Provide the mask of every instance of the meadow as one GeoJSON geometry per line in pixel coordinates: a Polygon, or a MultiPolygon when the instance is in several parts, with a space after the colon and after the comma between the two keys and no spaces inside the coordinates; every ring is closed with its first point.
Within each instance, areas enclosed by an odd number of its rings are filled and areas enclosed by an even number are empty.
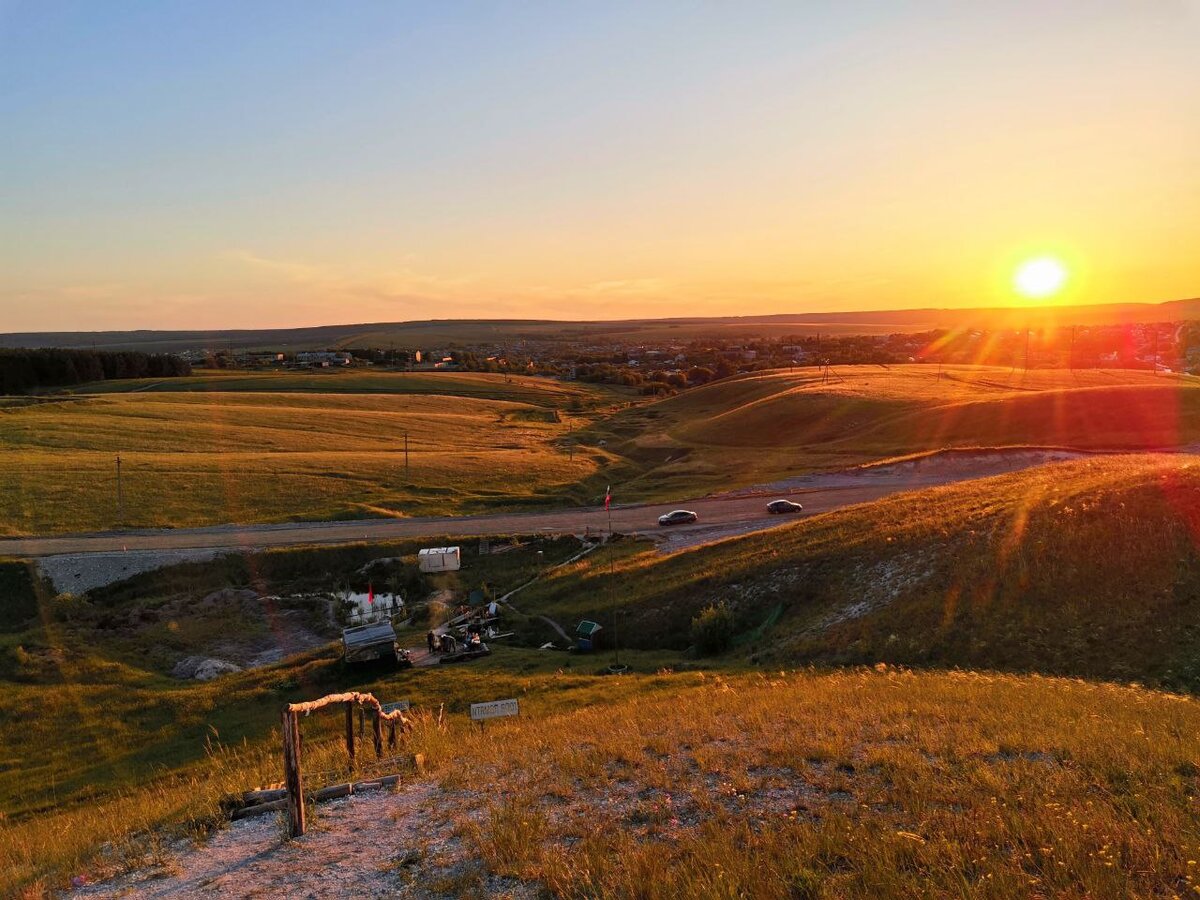
{"type": "Polygon", "coordinates": [[[225,392],[386,394],[390,395],[423,394],[508,401],[552,408],[565,408],[572,405],[592,407],[604,397],[589,385],[571,384],[549,378],[465,372],[396,372],[383,370],[331,368],[311,371],[283,370],[199,370],[191,376],[166,379],[127,379],[97,382],[73,388],[71,393],[96,394],[139,392],[225,392]]]}
{"type": "Polygon", "coordinates": [[[923,666],[953,666],[1129,680],[1189,691],[1200,688],[1200,538],[1200,467],[1190,455],[1132,454],[1053,464],[1001,476],[901,494],[665,556],[648,542],[623,541],[555,572],[522,595],[522,610],[570,622],[586,617],[620,629],[627,645],[686,650],[692,642],[691,621],[706,606],[723,604],[732,612],[733,659],[764,665],[893,663],[923,666]]]}
{"type": "MultiPolygon", "coordinates": [[[[661,672],[616,678],[556,672],[514,650],[500,668],[401,674],[367,685],[383,697],[410,696],[418,703],[418,723],[403,750],[424,755],[429,774],[408,773],[407,781],[433,780],[439,793],[435,813],[465,843],[474,865],[440,887],[459,896],[483,891],[491,874],[567,897],[853,897],[1172,896],[1195,891],[1200,826],[1195,807],[1200,710],[1192,699],[1135,688],[1062,679],[967,673],[920,673],[883,667],[829,673],[781,670],[759,673],[661,672]],[[463,704],[478,697],[520,696],[524,714],[480,732],[467,722],[463,704]],[[477,797],[478,785],[499,785],[505,788],[477,797]]],[[[147,774],[123,791],[0,827],[0,891],[36,896],[78,871],[101,875],[128,866],[169,865],[178,835],[202,843],[220,821],[223,796],[280,779],[276,734],[228,744],[212,729],[208,755],[194,766],[147,774]]],[[[305,721],[307,765],[333,779],[344,777],[337,716],[305,721]]],[[[233,687],[232,702],[274,709],[293,693],[270,685],[277,673],[233,687]]],[[[311,662],[292,671],[311,696],[323,690],[311,662]]],[[[433,858],[434,850],[417,847],[418,858],[433,858]]]]}
{"type": "Polygon", "coordinates": [[[814,367],[749,374],[713,382],[657,402],[622,411],[592,426],[591,433],[624,459],[618,475],[626,495],[648,500],[664,500],[776,480],[784,477],[865,464],[944,449],[1040,446],[1111,450],[1149,450],[1173,448],[1200,441],[1200,380],[1187,376],[1111,370],[1011,370],[992,366],[838,366],[828,378],[814,367]]]}
{"type": "Polygon", "coordinates": [[[559,500],[595,473],[607,456],[600,448],[571,453],[562,439],[589,421],[610,395],[538,379],[497,376],[376,374],[298,375],[268,373],[261,375],[228,374],[147,384],[105,383],[57,401],[0,408],[0,534],[74,532],[126,527],[169,527],[455,513],[559,500]],[[122,459],[124,520],[119,522],[115,457],[122,459]]]}
{"type": "MultiPolygon", "coordinates": [[[[0,580],[39,611],[33,621],[3,635],[0,753],[0,893],[48,889],[72,873],[162,861],[180,834],[200,841],[223,821],[222,798],[279,779],[277,716],[281,704],[353,687],[449,717],[444,730],[423,719],[404,751],[425,753],[453,827],[481,862],[453,890],[475,890],[490,873],[541,884],[562,896],[723,896],[1139,896],[1192,891],[1200,828],[1193,804],[1200,754],[1196,701],[1161,689],[1192,691],[1200,684],[1200,616],[1193,601],[1200,587],[1200,469],[1185,457],[1144,454],[1072,462],[897,496],[663,557],[643,541],[623,540],[554,572],[516,597],[518,642],[471,666],[395,673],[347,671],[329,647],[202,685],[168,678],[169,660],[138,640],[171,641],[176,655],[208,632],[183,617],[174,629],[152,617],[169,599],[250,584],[266,592],[339,583],[371,558],[410,555],[417,543],[281,550],[172,567],[81,598],[50,597],[19,562],[0,567],[0,580]],[[539,614],[571,627],[582,616],[620,625],[630,676],[602,676],[611,654],[580,656],[537,650],[539,614]],[[723,602],[733,613],[732,646],[717,656],[699,657],[689,630],[697,612],[723,602]],[[478,732],[465,719],[470,701],[520,696],[523,718],[478,732]],[[460,815],[467,785],[505,783],[481,816],[460,815]],[[136,634],[113,631],[117,621],[144,623],[136,634]]],[[[442,585],[462,593],[487,580],[502,590],[574,551],[562,540],[484,558],[442,585]]],[[[345,777],[334,716],[305,724],[315,782],[345,777]]]]}

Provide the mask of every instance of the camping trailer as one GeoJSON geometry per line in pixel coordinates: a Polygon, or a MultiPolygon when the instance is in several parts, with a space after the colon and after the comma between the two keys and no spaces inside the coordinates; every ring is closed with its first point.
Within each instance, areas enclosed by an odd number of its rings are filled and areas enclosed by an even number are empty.
{"type": "Polygon", "coordinates": [[[460,546],[452,547],[431,548],[421,549],[418,554],[419,568],[421,572],[433,572],[456,571],[461,568],[460,546]]]}

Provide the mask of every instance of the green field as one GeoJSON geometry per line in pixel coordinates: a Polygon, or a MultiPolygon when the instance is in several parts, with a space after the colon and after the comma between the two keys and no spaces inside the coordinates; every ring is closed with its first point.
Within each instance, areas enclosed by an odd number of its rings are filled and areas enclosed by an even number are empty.
{"type": "Polygon", "coordinates": [[[589,386],[568,383],[548,378],[463,372],[396,372],[354,369],[331,369],[312,372],[280,371],[203,370],[192,376],[167,379],[131,379],[91,383],[73,389],[73,393],[96,394],[139,392],[224,392],[387,394],[392,395],[426,394],[508,401],[564,409],[574,404],[590,407],[608,398],[589,386]]]}
{"type": "Polygon", "coordinates": [[[1106,370],[1018,370],[972,366],[944,366],[910,365],[838,367],[830,379],[814,368],[758,373],[717,381],[650,404],[623,411],[595,425],[591,433],[624,458],[625,491],[643,499],[663,500],[698,495],[708,491],[766,482],[791,475],[828,470],[948,448],[1041,446],[1134,450],[1172,448],[1200,441],[1200,380],[1187,376],[1106,370]]]}
{"type": "Polygon", "coordinates": [[[599,449],[571,454],[562,441],[572,430],[593,421],[596,405],[611,402],[614,395],[540,379],[482,375],[339,375],[225,375],[147,384],[107,383],[58,401],[0,409],[0,534],[74,532],[126,527],[159,527],[455,513],[561,501],[603,465],[607,454],[599,449]],[[122,457],[125,518],[118,524],[115,455],[122,457]]]}

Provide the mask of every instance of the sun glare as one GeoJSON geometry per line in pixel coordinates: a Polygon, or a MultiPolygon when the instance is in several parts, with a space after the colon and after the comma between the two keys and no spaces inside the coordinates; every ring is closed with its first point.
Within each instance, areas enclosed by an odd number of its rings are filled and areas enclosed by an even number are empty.
{"type": "Polygon", "coordinates": [[[1014,286],[1021,295],[1031,299],[1044,299],[1057,293],[1066,282],[1068,275],[1066,267],[1058,260],[1052,257],[1039,257],[1027,260],[1019,265],[1014,275],[1014,286]]]}

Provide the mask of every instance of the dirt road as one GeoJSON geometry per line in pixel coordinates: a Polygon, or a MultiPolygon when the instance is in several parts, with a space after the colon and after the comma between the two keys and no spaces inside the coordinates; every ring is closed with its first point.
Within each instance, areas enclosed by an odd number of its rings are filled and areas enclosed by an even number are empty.
{"type": "MultiPolygon", "coordinates": [[[[602,508],[591,507],[539,513],[504,513],[475,516],[423,517],[274,525],[234,526],[76,535],[0,540],[0,556],[28,557],[99,552],[204,548],[229,549],[387,540],[397,538],[445,535],[466,536],[550,532],[602,532],[608,529],[608,516],[602,508]]],[[[762,497],[733,497],[684,501],[673,504],[613,506],[611,516],[613,530],[620,532],[655,530],[658,515],[679,508],[693,509],[701,518],[698,526],[674,526],[678,531],[770,519],[762,497]]],[[[871,500],[895,491],[879,484],[858,488],[837,488],[793,495],[808,511],[821,512],[849,504],[871,500]]]]}
{"type": "MultiPolygon", "coordinates": [[[[804,504],[805,516],[878,499],[902,491],[972,479],[1070,458],[1076,454],[1059,451],[1024,450],[1012,453],[960,454],[927,457],[916,461],[839,473],[805,476],[728,495],[679,501],[667,504],[613,505],[610,522],[614,531],[669,533],[681,545],[701,542],[704,538],[741,533],[791,520],[792,516],[772,516],[766,512],[766,500],[784,496],[804,504]],[[658,527],[657,516],[680,507],[696,511],[700,520],[696,525],[658,527]]],[[[330,544],[414,537],[495,535],[525,533],[596,533],[608,530],[609,515],[600,507],[524,513],[501,513],[472,516],[424,517],[269,525],[228,526],[4,539],[0,541],[0,557],[26,558],[101,553],[207,549],[229,550],[311,544],[330,544]]]]}

